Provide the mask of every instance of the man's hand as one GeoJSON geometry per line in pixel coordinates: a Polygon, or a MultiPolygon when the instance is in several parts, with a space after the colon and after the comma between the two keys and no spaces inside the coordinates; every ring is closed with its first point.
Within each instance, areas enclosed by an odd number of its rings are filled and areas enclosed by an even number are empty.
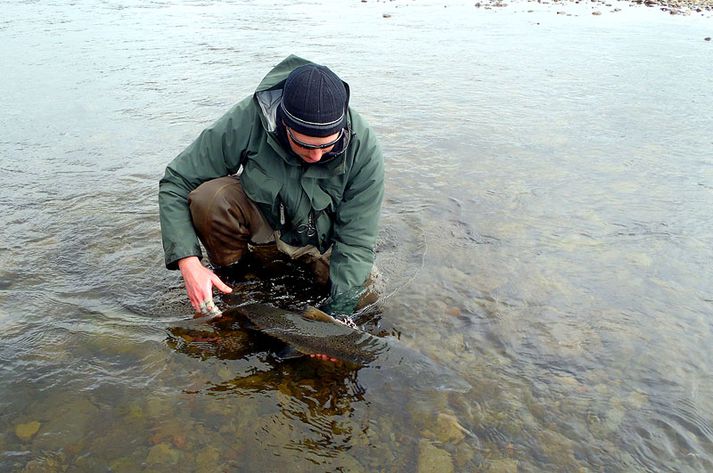
{"type": "Polygon", "coordinates": [[[209,269],[202,265],[197,256],[189,256],[178,261],[178,265],[184,280],[188,296],[192,305],[196,312],[202,315],[213,315],[219,312],[213,301],[212,294],[213,285],[224,293],[229,293],[233,290],[221,281],[219,277],[209,269]]]}

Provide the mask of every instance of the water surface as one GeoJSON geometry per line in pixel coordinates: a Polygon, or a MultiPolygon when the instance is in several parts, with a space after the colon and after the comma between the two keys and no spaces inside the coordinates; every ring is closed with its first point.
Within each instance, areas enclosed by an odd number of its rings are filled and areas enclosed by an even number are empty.
{"type": "Polygon", "coordinates": [[[13,471],[215,471],[219,466],[235,471],[708,471],[713,469],[713,381],[710,372],[713,337],[713,113],[711,18],[672,16],[641,7],[592,16],[592,6],[521,3],[490,10],[453,2],[146,2],[118,0],[102,2],[1,2],[0,215],[0,470],[13,471]],[[276,363],[264,346],[236,333],[241,350],[177,350],[166,329],[191,315],[179,275],[163,268],[156,193],[164,166],[204,128],[251,91],[270,68],[291,52],[329,65],[351,84],[354,104],[378,131],[387,160],[387,186],[378,262],[387,276],[388,296],[380,306],[383,334],[445,367],[473,386],[469,392],[446,391],[393,380],[375,368],[354,372],[314,361],[276,363]]]}

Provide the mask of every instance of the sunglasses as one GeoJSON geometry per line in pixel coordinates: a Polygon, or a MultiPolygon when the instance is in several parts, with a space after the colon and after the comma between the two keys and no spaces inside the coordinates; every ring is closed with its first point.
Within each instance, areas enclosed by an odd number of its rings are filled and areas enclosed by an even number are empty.
{"type": "Polygon", "coordinates": [[[293,135],[292,131],[289,127],[285,127],[290,138],[296,145],[304,149],[310,150],[321,149],[325,149],[333,146],[337,144],[341,139],[344,133],[344,129],[341,129],[336,139],[330,142],[322,144],[312,144],[306,143],[298,139],[293,135]]]}

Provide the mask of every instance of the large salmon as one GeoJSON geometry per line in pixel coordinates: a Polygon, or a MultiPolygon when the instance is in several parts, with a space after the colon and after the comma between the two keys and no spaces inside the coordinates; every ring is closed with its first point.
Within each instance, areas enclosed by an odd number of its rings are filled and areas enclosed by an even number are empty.
{"type": "Polygon", "coordinates": [[[470,384],[446,367],[437,364],[422,354],[388,338],[377,337],[339,321],[316,308],[310,307],[302,311],[293,311],[281,309],[268,304],[255,303],[224,310],[222,318],[232,319],[241,317],[247,319],[255,330],[284,342],[302,354],[322,354],[356,366],[368,366],[379,370],[382,377],[407,379],[414,387],[465,392],[471,389],[470,384]]]}
{"type": "Polygon", "coordinates": [[[297,312],[282,309],[266,304],[256,303],[232,308],[223,311],[223,317],[245,317],[255,329],[288,344],[302,354],[322,354],[346,362],[361,366],[372,362],[387,348],[384,340],[350,326],[313,307],[309,307],[303,311],[297,312]]]}

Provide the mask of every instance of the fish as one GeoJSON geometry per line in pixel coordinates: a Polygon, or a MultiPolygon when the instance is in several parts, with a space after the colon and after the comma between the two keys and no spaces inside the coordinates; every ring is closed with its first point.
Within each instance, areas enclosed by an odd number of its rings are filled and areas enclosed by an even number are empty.
{"type": "Polygon", "coordinates": [[[287,310],[261,303],[253,303],[247,305],[230,308],[223,312],[223,317],[243,317],[249,321],[253,329],[284,342],[298,352],[305,355],[315,355],[319,354],[358,366],[364,366],[376,360],[386,347],[383,340],[368,333],[357,329],[312,306],[298,312],[287,310]]]}
{"type": "Polygon", "coordinates": [[[447,367],[440,365],[421,353],[398,343],[387,337],[378,337],[343,322],[316,308],[309,306],[305,309],[297,311],[283,309],[264,303],[252,303],[223,310],[223,318],[242,318],[248,321],[251,329],[279,340],[303,355],[322,354],[356,368],[366,367],[376,369],[382,382],[394,381],[398,384],[405,383],[412,386],[445,391],[467,392],[471,389],[471,385],[447,367]]]}

